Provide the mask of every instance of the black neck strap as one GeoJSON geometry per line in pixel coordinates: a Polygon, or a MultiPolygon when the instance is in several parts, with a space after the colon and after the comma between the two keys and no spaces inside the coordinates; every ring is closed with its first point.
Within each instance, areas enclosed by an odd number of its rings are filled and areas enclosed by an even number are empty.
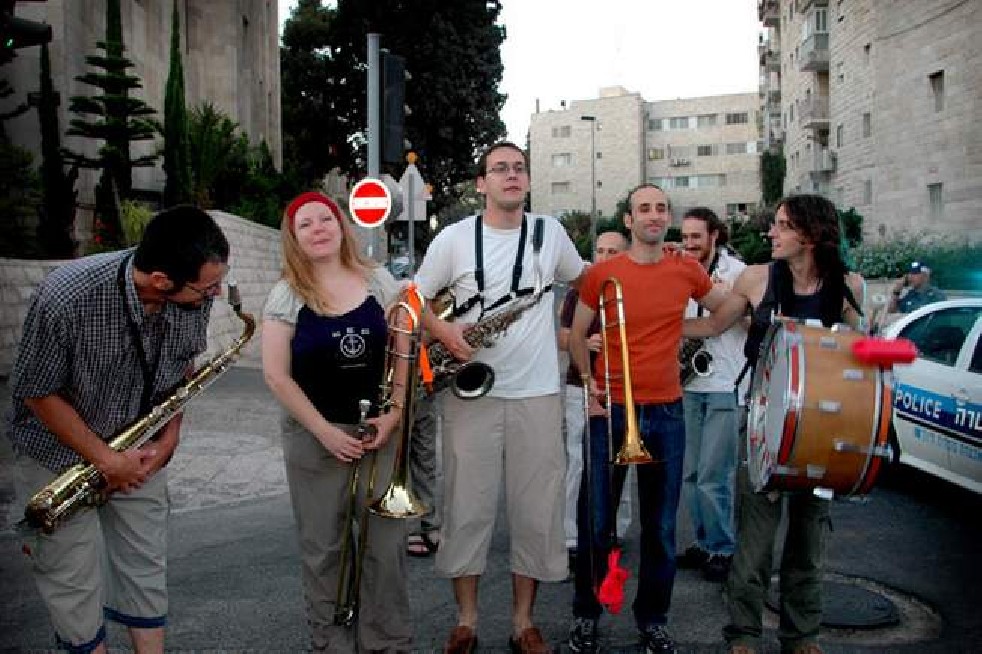
{"type": "MultiPolygon", "coordinates": [[[[474,305],[479,303],[481,307],[480,317],[483,317],[486,312],[497,308],[517,297],[528,295],[535,291],[531,288],[519,289],[523,269],[524,253],[527,241],[528,223],[527,216],[523,214],[516,257],[512,271],[512,281],[510,292],[489,306],[485,306],[484,292],[485,288],[485,278],[483,252],[483,214],[478,214],[475,219],[474,240],[475,264],[475,279],[478,289],[477,293],[459,306],[455,308],[454,315],[459,316],[469,311],[474,305]]],[[[533,234],[533,251],[537,254],[541,249],[544,237],[544,221],[539,217],[534,221],[533,234]]]]}
{"type": "MultiPolygon", "coordinates": [[[[708,269],[708,274],[711,278],[717,267],[720,257],[720,249],[716,247],[714,256],[708,269]]],[[[697,317],[701,317],[704,311],[704,307],[700,304],[697,308],[697,317]]]]}
{"type": "Polygon", "coordinates": [[[133,342],[138,354],[138,358],[143,376],[144,385],[141,397],[140,415],[147,413],[151,407],[153,388],[157,368],[159,364],[160,352],[162,348],[158,348],[152,366],[147,356],[140,331],[133,316],[133,309],[130,305],[126,284],[126,268],[132,257],[131,253],[122,260],[118,269],[117,284],[123,301],[126,318],[133,342]]]}

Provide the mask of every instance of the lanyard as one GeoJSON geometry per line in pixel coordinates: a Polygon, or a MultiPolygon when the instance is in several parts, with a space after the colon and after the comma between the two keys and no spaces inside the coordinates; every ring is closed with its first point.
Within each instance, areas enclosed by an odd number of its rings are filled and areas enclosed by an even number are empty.
{"type": "Polygon", "coordinates": [[[147,356],[140,331],[133,317],[133,312],[130,304],[125,282],[125,275],[126,267],[133,255],[127,255],[121,262],[118,270],[117,281],[119,290],[123,300],[125,313],[131,336],[137,351],[144,382],[139,415],[143,415],[150,411],[154,382],[159,364],[162,346],[158,348],[152,366],[147,356]]]}

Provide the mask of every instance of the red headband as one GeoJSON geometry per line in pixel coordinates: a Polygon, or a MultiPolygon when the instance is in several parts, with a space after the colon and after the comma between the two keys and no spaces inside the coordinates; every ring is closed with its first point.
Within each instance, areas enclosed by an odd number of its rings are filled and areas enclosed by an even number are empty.
{"type": "Polygon", "coordinates": [[[296,212],[303,206],[309,203],[318,203],[327,206],[339,221],[342,219],[342,214],[337,204],[331,199],[322,193],[314,191],[309,191],[301,194],[291,201],[286,209],[286,214],[289,220],[290,229],[293,229],[296,212]]]}

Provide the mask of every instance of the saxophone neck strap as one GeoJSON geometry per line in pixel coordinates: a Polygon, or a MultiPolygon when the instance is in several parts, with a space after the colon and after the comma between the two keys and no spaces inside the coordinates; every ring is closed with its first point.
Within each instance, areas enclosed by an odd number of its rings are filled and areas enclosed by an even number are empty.
{"type": "MultiPolygon", "coordinates": [[[[711,278],[718,265],[720,257],[720,249],[717,247],[713,258],[708,270],[708,274],[711,278]]],[[[697,308],[697,317],[702,317],[704,311],[704,307],[700,304],[697,308]]]]}
{"type": "Polygon", "coordinates": [[[136,349],[144,383],[141,399],[139,416],[148,413],[151,408],[154,382],[159,364],[162,347],[158,347],[152,365],[148,357],[141,333],[133,315],[134,310],[131,306],[126,281],[126,269],[132,258],[132,254],[128,254],[120,263],[117,276],[117,283],[124,307],[124,311],[132,340],[136,349]]]}
{"type": "MultiPolygon", "coordinates": [[[[519,289],[519,284],[522,277],[526,243],[528,239],[528,224],[527,215],[523,215],[516,257],[512,270],[512,280],[510,292],[490,305],[486,306],[484,297],[485,281],[483,250],[483,214],[478,214],[475,219],[474,240],[475,264],[475,278],[478,290],[476,294],[454,309],[453,316],[458,317],[466,313],[476,304],[480,304],[481,310],[479,319],[487,313],[509,302],[513,299],[530,295],[536,289],[530,288],[519,289]]],[[[536,217],[533,228],[533,253],[536,258],[541,249],[544,238],[544,222],[542,217],[536,217]]],[[[551,289],[551,284],[542,291],[551,289]]]]}

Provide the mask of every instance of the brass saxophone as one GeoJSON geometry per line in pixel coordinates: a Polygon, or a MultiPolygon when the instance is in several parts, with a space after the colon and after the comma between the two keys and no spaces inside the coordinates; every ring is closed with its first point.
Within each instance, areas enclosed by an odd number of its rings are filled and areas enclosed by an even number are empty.
{"type": "MultiPolygon", "coordinates": [[[[494,370],[485,363],[473,360],[464,362],[457,360],[442,342],[436,341],[427,347],[427,352],[433,372],[432,393],[448,387],[460,399],[475,399],[483,396],[493,388],[495,375],[494,370]]],[[[492,315],[468,327],[464,332],[464,339],[474,349],[491,347],[498,338],[527,311],[537,303],[542,294],[541,285],[537,280],[536,289],[528,300],[518,303],[506,310],[492,315]]]]}
{"type": "Polygon", "coordinates": [[[705,377],[713,373],[712,356],[705,348],[705,339],[694,338],[696,339],[684,339],[679,353],[680,373],[680,382],[683,387],[696,376],[705,377]]]}
{"type": "MultiPolygon", "coordinates": [[[[173,417],[208,386],[229,369],[243,347],[253,335],[257,323],[251,314],[242,313],[240,293],[234,283],[229,283],[228,300],[237,316],[244,324],[243,332],[227,350],[212,359],[194,373],[190,380],[176,388],[167,399],[152,408],[150,412],[121,431],[108,442],[109,447],[118,452],[138,448],[147,442],[173,417]]],[[[88,507],[99,506],[107,501],[111,492],[106,489],[106,479],[92,463],[80,462],[66,470],[32,496],[25,508],[25,517],[18,526],[38,529],[45,533],[50,533],[76,513],[88,507]]]]}

